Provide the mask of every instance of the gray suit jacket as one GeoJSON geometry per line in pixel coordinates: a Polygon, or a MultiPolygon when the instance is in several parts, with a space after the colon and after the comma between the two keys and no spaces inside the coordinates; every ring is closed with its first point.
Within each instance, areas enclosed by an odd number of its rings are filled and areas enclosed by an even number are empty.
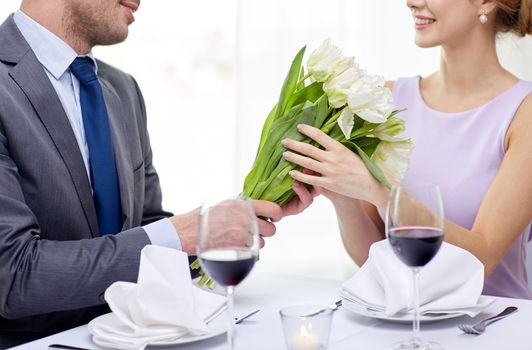
{"type": "Polygon", "coordinates": [[[136,281],[140,250],[150,242],[144,230],[137,227],[170,215],[161,209],[161,193],[157,174],[152,164],[152,154],[147,131],[145,107],[139,88],[132,77],[102,62],[98,62],[98,72],[107,106],[116,156],[124,224],[122,233],[100,237],[90,185],[78,145],[61,103],[43,68],[21,34],[11,16],[0,26],[0,339],[13,332],[33,332],[50,333],[83,323],[103,310],[93,308],[104,303],[102,296],[106,288],[115,281],[136,281]]]}

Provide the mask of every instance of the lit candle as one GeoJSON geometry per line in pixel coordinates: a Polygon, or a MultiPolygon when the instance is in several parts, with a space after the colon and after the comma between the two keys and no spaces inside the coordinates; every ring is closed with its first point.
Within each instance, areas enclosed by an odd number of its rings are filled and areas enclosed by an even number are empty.
{"type": "MultiPolygon", "coordinates": [[[[300,333],[294,336],[292,342],[292,350],[320,350],[320,344],[319,340],[317,336],[309,332],[305,326],[301,326],[300,333]]],[[[309,323],[309,330],[311,329],[311,325],[309,323]]]]}

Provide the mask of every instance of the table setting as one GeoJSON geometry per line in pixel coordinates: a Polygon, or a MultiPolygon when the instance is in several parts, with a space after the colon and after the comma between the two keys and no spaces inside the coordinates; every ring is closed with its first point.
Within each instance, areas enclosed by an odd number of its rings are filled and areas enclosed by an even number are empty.
{"type": "Polygon", "coordinates": [[[112,311],[91,321],[88,326],[95,343],[104,347],[115,347],[125,349],[143,349],[146,345],[179,344],[199,340],[226,332],[228,323],[226,310],[225,299],[220,295],[208,292],[193,285],[188,268],[188,259],[186,254],[162,247],[146,246],[141,253],[141,260],[138,283],[116,282],[105,291],[105,299],[112,311]]]}
{"type": "MultiPolygon", "coordinates": [[[[483,266],[478,260],[468,252],[462,249],[444,242],[438,255],[422,270],[420,278],[421,283],[420,314],[421,321],[429,322],[467,315],[472,318],[492,303],[496,299],[481,295],[483,284],[483,266]],[[452,272],[453,279],[441,279],[452,272]]],[[[368,260],[354,276],[342,285],[340,294],[343,299],[343,306],[356,313],[367,315],[385,320],[401,322],[401,321],[412,322],[412,316],[406,312],[410,298],[408,286],[409,280],[403,276],[408,276],[408,268],[398,262],[388,241],[384,240],[375,244],[371,247],[368,260]]]]}
{"type": "MultiPolygon", "coordinates": [[[[282,308],[293,305],[310,304],[326,305],[338,299],[339,291],[344,281],[323,279],[263,271],[259,269],[252,272],[248,278],[242,282],[235,296],[235,313],[238,318],[260,307],[260,311],[235,327],[235,349],[287,349],[279,312],[282,308]]],[[[532,332],[528,331],[532,315],[532,302],[528,300],[495,297],[495,302],[474,318],[466,316],[426,323],[422,322],[423,334],[442,344],[448,349],[499,349],[503,347],[518,350],[528,350],[532,341],[532,332]],[[498,313],[508,306],[517,306],[519,310],[505,319],[487,327],[485,333],[479,336],[466,334],[456,326],[462,323],[471,324],[498,313]]],[[[407,322],[392,322],[354,313],[341,306],[333,314],[330,332],[328,349],[335,350],[366,349],[388,349],[391,343],[407,338],[411,331],[411,319],[407,322]]],[[[39,350],[46,349],[53,344],[61,344],[85,349],[98,350],[106,349],[95,344],[86,324],[15,348],[17,350],[39,350]]],[[[186,344],[171,346],[148,346],[146,349],[227,350],[225,333],[208,339],[186,344]]]]}
{"type": "MultiPolygon", "coordinates": [[[[18,349],[37,349],[47,345],[50,349],[201,349],[286,349],[291,350],[350,349],[359,344],[366,344],[360,348],[390,348],[407,338],[415,318],[414,288],[410,268],[400,260],[389,239],[372,244],[367,262],[347,281],[331,281],[255,271],[247,278],[254,264],[231,266],[213,273],[212,265],[201,263],[207,274],[219,284],[213,291],[205,285],[200,287],[191,279],[187,258],[184,253],[163,247],[149,246],[143,249],[137,283],[116,282],[107,289],[104,297],[112,311],[95,319],[86,325],[18,347],[18,349]],[[224,297],[224,288],[238,286],[234,311],[227,305],[233,302],[224,297]]],[[[509,320],[514,319],[513,327],[532,317],[532,303],[527,300],[517,300],[481,295],[483,280],[483,266],[475,257],[465,250],[444,242],[420,273],[419,321],[423,326],[423,336],[446,349],[469,349],[477,338],[487,350],[502,340],[499,334],[510,327],[509,320]],[[458,327],[473,327],[474,323],[489,317],[495,318],[476,326],[478,335],[458,327]],[[509,319],[485,328],[489,323],[510,315],[509,319]]],[[[258,234],[249,214],[249,201],[237,199],[222,202],[202,211],[203,225],[199,240],[200,263],[210,256],[220,264],[234,262],[249,255],[235,253],[236,242],[244,242],[241,252],[250,252],[256,262],[254,243],[258,234]],[[227,208],[234,214],[240,209],[244,219],[236,226],[226,225],[221,230],[218,214],[227,214],[227,208]],[[212,254],[225,247],[233,247],[232,253],[212,254]],[[251,240],[241,240],[237,232],[252,236],[251,240]],[[230,236],[230,240],[219,238],[230,236]]],[[[532,343],[532,336],[527,332],[518,337],[532,343]]],[[[521,344],[514,344],[514,349],[522,349],[521,344]]]]}

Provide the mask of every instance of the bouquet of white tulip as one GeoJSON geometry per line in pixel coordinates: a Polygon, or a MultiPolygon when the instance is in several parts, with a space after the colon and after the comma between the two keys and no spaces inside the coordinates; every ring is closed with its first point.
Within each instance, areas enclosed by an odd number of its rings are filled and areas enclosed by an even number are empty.
{"type": "Polygon", "coordinates": [[[313,143],[310,139],[297,131],[297,124],[308,124],[320,129],[331,137],[358,154],[372,175],[389,188],[391,181],[399,181],[407,170],[409,156],[413,146],[410,140],[398,137],[405,130],[404,121],[394,117],[399,111],[393,109],[393,97],[391,91],[384,86],[384,78],[368,74],[358,66],[353,57],[345,57],[339,48],[332,45],[329,38],[308,58],[306,71],[302,64],[306,47],[302,48],[294,59],[281,91],[278,103],[273,107],[264,124],[258,149],[253,166],[244,183],[243,196],[254,199],[270,200],[281,205],[288,202],[295,194],[291,187],[294,180],[287,174],[297,166],[285,160],[282,155],[285,150],[281,143],[282,138],[290,138],[304,142],[313,143]]]}

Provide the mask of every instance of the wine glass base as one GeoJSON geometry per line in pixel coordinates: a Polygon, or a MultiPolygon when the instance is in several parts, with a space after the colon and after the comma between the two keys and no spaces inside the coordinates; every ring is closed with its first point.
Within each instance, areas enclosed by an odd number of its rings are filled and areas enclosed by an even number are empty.
{"type": "Polygon", "coordinates": [[[444,350],[443,346],[438,343],[433,342],[429,341],[417,340],[410,340],[406,341],[395,343],[390,346],[390,350],[444,350]]]}

